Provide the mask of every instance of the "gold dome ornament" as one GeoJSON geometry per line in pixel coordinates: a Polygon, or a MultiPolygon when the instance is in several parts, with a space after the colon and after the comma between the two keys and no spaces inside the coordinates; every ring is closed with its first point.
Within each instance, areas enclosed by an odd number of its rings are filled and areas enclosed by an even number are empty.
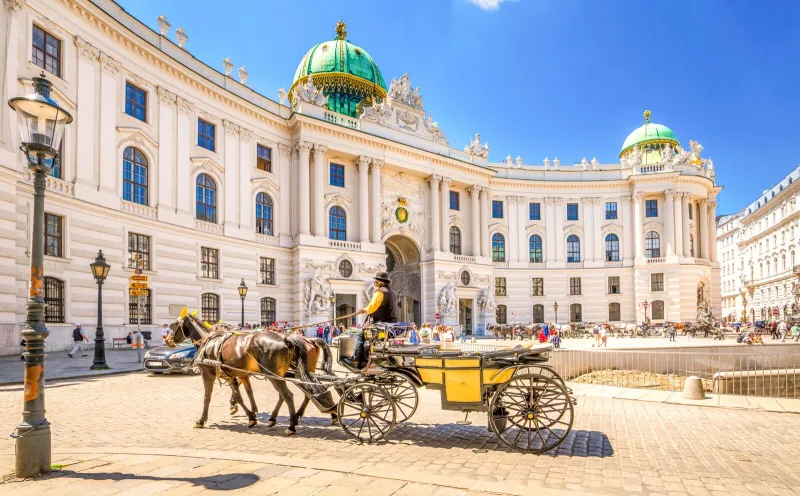
{"type": "Polygon", "coordinates": [[[345,40],[347,36],[346,25],[341,19],[337,23],[335,31],[337,36],[336,39],[343,40],[345,40]]]}
{"type": "Polygon", "coordinates": [[[645,110],[643,114],[644,117],[646,122],[649,122],[650,120],[651,115],[651,111],[649,110],[645,110]]]}

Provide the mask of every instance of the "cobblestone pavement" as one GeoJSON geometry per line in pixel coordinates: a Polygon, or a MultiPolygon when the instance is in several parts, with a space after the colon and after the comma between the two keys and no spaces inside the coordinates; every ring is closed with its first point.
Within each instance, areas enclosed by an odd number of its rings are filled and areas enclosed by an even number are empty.
{"type": "MultiPolygon", "coordinates": [[[[283,437],[281,426],[269,429],[263,423],[249,430],[242,414],[230,418],[227,413],[229,389],[215,388],[207,429],[192,429],[201,412],[202,386],[199,377],[151,376],[138,373],[93,380],[55,383],[47,388],[48,417],[52,423],[54,462],[66,465],[63,472],[46,480],[6,483],[10,494],[33,494],[50,487],[78,494],[188,494],[206,489],[232,489],[267,494],[377,494],[464,494],[463,490],[518,494],[576,491],[604,494],[800,494],[800,415],[665,404],[580,396],[573,431],[556,456],[519,454],[504,450],[487,430],[485,415],[471,414],[472,425],[456,425],[462,414],[442,411],[437,391],[420,390],[421,404],[412,422],[399,426],[384,445],[360,445],[351,440],[325,416],[313,411],[301,424],[295,437],[283,437]],[[73,489],[60,486],[69,482],[73,489]]],[[[0,387],[0,415],[10,432],[20,415],[21,387],[0,387]]],[[[256,395],[261,411],[273,408],[276,395],[269,384],[256,382],[256,395]]],[[[10,473],[14,444],[8,439],[0,445],[0,466],[10,473]]]]}

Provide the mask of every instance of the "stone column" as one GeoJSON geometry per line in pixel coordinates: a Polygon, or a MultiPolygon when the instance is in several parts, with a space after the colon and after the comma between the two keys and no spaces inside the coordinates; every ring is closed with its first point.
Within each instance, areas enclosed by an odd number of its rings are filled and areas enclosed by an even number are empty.
{"type": "Polygon", "coordinates": [[[440,247],[440,243],[439,239],[440,231],[439,208],[440,208],[439,199],[439,185],[441,181],[441,176],[437,175],[430,175],[427,179],[429,185],[430,201],[430,210],[431,214],[430,231],[431,241],[430,246],[432,251],[439,251],[440,247]]]}
{"type": "Polygon", "coordinates": [[[595,229],[593,215],[594,198],[588,197],[582,199],[583,211],[581,221],[585,227],[585,237],[584,241],[585,251],[585,261],[589,262],[593,262],[595,257],[594,252],[594,245],[595,229]]]}
{"type": "Polygon", "coordinates": [[[634,259],[634,240],[633,213],[631,207],[633,198],[630,196],[621,196],[622,206],[623,234],[621,260],[634,259]]]}
{"type": "Polygon", "coordinates": [[[174,144],[176,95],[161,87],[157,87],[157,93],[159,97],[158,131],[159,141],[157,170],[158,174],[158,196],[156,208],[168,211],[174,208],[176,200],[174,193],[176,167],[174,161],[175,153],[174,144]]]}
{"type": "Polygon", "coordinates": [[[471,233],[471,253],[476,258],[480,256],[480,213],[479,198],[480,186],[474,185],[467,189],[468,194],[470,194],[471,206],[470,213],[471,223],[470,227],[471,233]]]}
{"type": "Polygon", "coordinates": [[[508,260],[511,262],[517,262],[519,259],[519,239],[518,222],[517,197],[510,195],[506,197],[506,208],[504,213],[505,215],[508,227],[508,238],[507,242],[508,250],[508,260]]]}
{"type": "Polygon", "coordinates": [[[636,264],[644,262],[643,239],[643,231],[642,198],[644,196],[640,193],[635,193],[633,196],[633,202],[634,240],[636,264]]]}
{"type": "Polygon", "coordinates": [[[682,193],[682,232],[683,230],[682,236],[683,240],[684,256],[689,257],[692,252],[690,234],[690,216],[689,212],[692,207],[690,200],[690,193],[682,193]]]}
{"type": "Polygon", "coordinates": [[[674,213],[674,190],[665,190],[665,226],[664,228],[666,241],[666,256],[671,256],[675,254],[674,241],[674,234],[675,234],[673,217],[674,213]]]}
{"type": "Polygon", "coordinates": [[[488,187],[481,187],[480,193],[481,195],[481,238],[482,240],[481,253],[483,257],[491,257],[491,245],[489,229],[490,209],[489,199],[490,191],[488,187]]]}
{"type": "Polygon", "coordinates": [[[192,117],[194,113],[194,105],[178,96],[177,101],[178,106],[177,139],[176,147],[177,159],[177,179],[175,183],[177,203],[177,208],[182,214],[194,216],[193,204],[195,192],[195,182],[191,170],[190,158],[192,127],[192,117]]]}
{"type": "Polygon", "coordinates": [[[704,199],[699,202],[700,210],[699,208],[700,213],[697,217],[697,223],[699,226],[699,238],[697,242],[699,250],[699,258],[708,259],[708,229],[709,225],[708,220],[708,201],[704,199]]]}
{"type": "Polygon", "coordinates": [[[440,211],[440,241],[441,251],[446,253],[449,252],[449,190],[451,179],[442,176],[441,183],[441,195],[440,200],[441,204],[440,211]]]}
{"type": "Polygon", "coordinates": [[[299,235],[310,235],[310,204],[311,200],[310,193],[310,173],[309,154],[312,148],[312,144],[305,141],[299,141],[297,147],[299,162],[298,180],[299,188],[299,235]]]}
{"type": "Polygon", "coordinates": [[[297,200],[297,198],[292,198],[292,190],[291,181],[292,169],[291,165],[292,155],[292,147],[280,142],[277,146],[278,155],[279,187],[280,185],[279,200],[280,211],[276,213],[275,217],[283,216],[283,222],[280,223],[280,233],[282,237],[290,237],[294,234],[292,226],[292,217],[294,217],[292,210],[292,202],[297,200]]]}
{"type": "Polygon", "coordinates": [[[564,222],[566,217],[566,213],[564,209],[564,198],[555,198],[554,211],[555,209],[555,224],[556,228],[555,232],[556,244],[556,262],[562,262],[566,260],[565,248],[564,229],[564,222]]]}
{"type": "Polygon", "coordinates": [[[366,243],[370,242],[369,229],[369,185],[368,181],[369,177],[369,158],[365,156],[361,156],[354,162],[359,172],[358,186],[359,196],[359,242],[366,243]]]}
{"type": "Polygon", "coordinates": [[[715,223],[717,201],[712,200],[708,202],[708,226],[707,230],[708,234],[708,246],[709,260],[712,262],[717,262],[716,237],[716,221],[715,223]]]}
{"type": "Polygon", "coordinates": [[[553,263],[557,261],[556,248],[556,239],[555,198],[550,197],[544,198],[545,210],[545,218],[546,238],[545,242],[546,246],[545,251],[546,261],[549,263],[553,263]]]}
{"type": "Polygon", "coordinates": [[[380,217],[381,203],[381,196],[380,192],[381,180],[381,168],[383,165],[383,160],[372,159],[370,169],[372,173],[371,182],[371,210],[372,232],[372,237],[371,241],[376,244],[381,242],[381,221],[380,217]]]}
{"type": "Polygon", "coordinates": [[[313,154],[314,158],[313,167],[313,187],[311,193],[313,209],[313,235],[319,237],[325,237],[325,199],[324,195],[325,187],[325,176],[324,155],[327,151],[327,147],[323,145],[315,144],[313,148],[313,154]]]}
{"type": "MultiPolygon", "coordinates": [[[[250,228],[250,232],[254,231],[254,224],[252,220],[255,215],[254,197],[251,193],[251,171],[255,168],[254,149],[253,145],[254,139],[254,135],[252,131],[242,128],[239,135],[239,191],[238,195],[239,203],[239,228],[250,228]]],[[[280,215],[274,215],[280,212],[273,212],[273,235],[277,235],[279,227],[283,223],[280,215]]],[[[279,198],[274,198],[274,205],[278,206],[279,198]]]]}
{"type": "Polygon", "coordinates": [[[684,218],[682,204],[683,193],[675,193],[673,201],[674,221],[674,232],[675,240],[674,245],[676,254],[680,257],[684,256],[683,228],[684,218]]]}
{"type": "Polygon", "coordinates": [[[223,120],[224,135],[223,148],[222,152],[224,164],[224,222],[226,225],[226,235],[228,230],[237,221],[237,217],[239,190],[239,170],[241,166],[239,159],[239,135],[240,127],[236,124],[227,120],[223,120]]]}
{"type": "MultiPolygon", "coordinates": [[[[75,124],[77,137],[76,162],[76,180],[77,186],[84,185],[90,187],[94,186],[96,192],[95,173],[95,131],[97,127],[95,116],[97,89],[96,85],[97,63],[99,56],[99,50],[79,36],[75,36],[75,44],[78,52],[76,89],[77,95],[77,112],[75,124]]],[[[16,91],[17,83],[16,79],[17,73],[7,74],[8,80],[13,81],[13,91],[16,91]]],[[[16,54],[11,58],[16,59],[16,54]]]]}

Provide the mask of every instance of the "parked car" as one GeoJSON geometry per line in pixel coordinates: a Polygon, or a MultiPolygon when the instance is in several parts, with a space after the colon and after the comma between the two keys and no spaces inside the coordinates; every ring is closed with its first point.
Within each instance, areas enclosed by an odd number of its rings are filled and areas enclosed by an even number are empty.
{"type": "Polygon", "coordinates": [[[196,348],[193,344],[189,343],[173,348],[163,346],[149,350],[144,357],[143,369],[155,374],[168,373],[193,373],[195,368],[190,366],[196,352],[196,348]]]}
{"type": "Polygon", "coordinates": [[[353,337],[359,332],[359,328],[348,328],[343,331],[340,335],[333,338],[331,342],[331,346],[338,347],[338,342],[341,337],[353,337]]]}

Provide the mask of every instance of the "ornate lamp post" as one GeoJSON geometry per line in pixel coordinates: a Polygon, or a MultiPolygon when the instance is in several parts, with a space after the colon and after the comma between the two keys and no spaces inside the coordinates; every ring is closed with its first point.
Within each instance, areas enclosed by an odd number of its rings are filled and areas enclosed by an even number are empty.
{"type": "Polygon", "coordinates": [[[646,324],[648,323],[647,310],[649,306],[649,302],[646,300],[643,301],[642,305],[644,309],[644,323],[646,324]]]}
{"type": "Polygon", "coordinates": [[[336,327],[336,296],[332,291],[330,296],[329,299],[332,308],[333,316],[332,326],[336,327]]]}
{"type": "Polygon", "coordinates": [[[554,302],[553,309],[554,307],[555,315],[555,319],[557,325],[558,323],[558,315],[557,317],[558,303],[556,302],[554,302]]]}
{"type": "Polygon", "coordinates": [[[21,334],[26,343],[24,355],[25,362],[23,419],[13,435],[16,439],[15,460],[16,477],[27,478],[49,472],[51,463],[51,431],[45,415],[45,385],[44,381],[45,341],[49,333],[45,324],[45,314],[43,266],[44,246],[44,203],[46,180],[58,158],[58,150],[66,125],[73,120],[70,114],[50,98],[51,84],[42,73],[41,77],[33,78],[34,93],[10,99],[8,103],[17,113],[21,142],[21,150],[26,154],[28,165],[34,176],[34,201],[30,277],[26,324],[21,334]]]}
{"type": "Polygon", "coordinates": [[[104,344],[104,335],[102,319],[102,286],[110,270],[110,265],[106,261],[100,249],[94,262],[90,264],[91,269],[98,286],[97,315],[97,322],[95,338],[94,360],[90,370],[96,370],[107,369],[109,368],[106,362],[104,344]]]}
{"type": "Polygon", "coordinates": [[[241,299],[241,326],[244,327],[244,304],[248,289],[245,283],[243,277],[240,284],[237,288],[241,299]]]}

